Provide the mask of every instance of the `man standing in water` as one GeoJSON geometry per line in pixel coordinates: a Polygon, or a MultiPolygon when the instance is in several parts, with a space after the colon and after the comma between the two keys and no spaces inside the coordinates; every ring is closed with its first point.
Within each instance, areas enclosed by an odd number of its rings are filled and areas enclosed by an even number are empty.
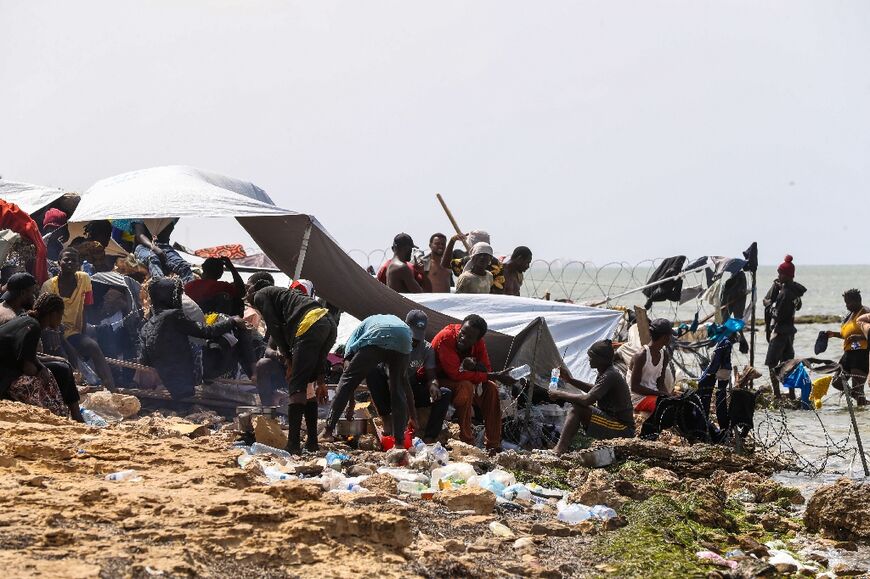
{"type": "Polygon", "coordinates": [[[868,340],[862,327],[870,313],[870,309],[863,306],[861,292],[857,289],[849,289],[843,295],[845,305],[849,313],[844,319],[840,331],[827,331],[828,338],[841,338],[844,343],[844,353],[839,362],[840,368],[831,384],[835,389],[844,390],[844,382],[851,380],[851,394],[860,407],[868,404],[865,394],[865,384],[870,368],[870,352],[868,352],[868,340]]]}
{"type": "MultiPolygon", "coordinates": [[[[766,337],[769,344],[765,364],[769,369],[774,395],[777,399],[781,398],[780,386],[775,370],[781,363],[795,357],[794,340],[796,332],[795,322],[795,312],[801,308],[801,299],[807,288],[794,281],[795,269],[792,255],[787,255],[777,269],[778,276],[763,300],[765,315],[766,337]]],[[[795,400],[795,392],[789,388],[789,399],[795,400]]]]}

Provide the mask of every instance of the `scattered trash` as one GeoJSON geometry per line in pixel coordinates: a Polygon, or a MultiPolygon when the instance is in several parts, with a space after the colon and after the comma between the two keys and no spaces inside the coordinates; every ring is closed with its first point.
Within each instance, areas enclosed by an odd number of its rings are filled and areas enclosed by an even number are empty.
{"type": "Polygon", "coordinates": [[[499,537],[508,538],[514,538],[515,535],[511,529],[505,525],[499,522],[493,521],[489,526],[490,531],[495,535],[499,537]]]}
{"type": "Polygon", "coordinates": [[[704,551],[700,551],[696,553],[697,557],[702,561],[706,561],[719,566],[735,569],[739,564],[735,561],[727,560],[720,555],[711,551],[706,550],[704,551]]]}
{"type": "Polygon", "coordinates": [[[108,426],[108,422],[102,417],[94,411],[87,409],[83,407],[79,407],[84,421],[86,425],[102,428],[108,426]]]}
{"type": "Polygon", "coordinates": [[[120,471],[106,475],[105,480],[109,481],[120,482],[124,481],[133,482],[138,482],[143,480],[141,476],[137,476],[137,471],[132,469],[120,471]]]}
{"type": "Polygon", "coordinates": [[[141,409],[141,403],[135,396],[116,393],[106,390],[84,394],[81,400],[80,406],[99,415],[108,422],[117,422],[136,415],[141,409]]]}

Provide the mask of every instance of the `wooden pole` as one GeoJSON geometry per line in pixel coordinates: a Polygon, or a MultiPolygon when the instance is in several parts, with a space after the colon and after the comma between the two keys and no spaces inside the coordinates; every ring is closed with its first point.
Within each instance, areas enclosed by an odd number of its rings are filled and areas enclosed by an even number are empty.
{"type": "Polygon", "coordinates": [[[459,227],[452,213],[446,204],[444,200],[440,194],[436,193],[436,198],[440,203],[457,234],[461,236],[461,240],[466,249],[469,253],[471,249],[465,236],[461,229],[459,227]]]}
{"type": "Polygon", "coordinates": [[[751,274],[752,282],[751,295],[750,348],[749,357],[750,355],[749,365],[754,368],[755,364],[756,336],[756,315],[757,293],[757,284],[756,273],[754,270],[751,274]]]}
{"type": "Polygon", "coordinates": [[[863,445],[860,436],[852,402],[852,395],[849,383],[852,378],[848,373],[842,380],[843,388],[852,425],[855,435],[857,447],[861,460],[865,476],[866,477],[870,476],[870,469],[869,471],[866,457],[864,453],[863,445]]]}

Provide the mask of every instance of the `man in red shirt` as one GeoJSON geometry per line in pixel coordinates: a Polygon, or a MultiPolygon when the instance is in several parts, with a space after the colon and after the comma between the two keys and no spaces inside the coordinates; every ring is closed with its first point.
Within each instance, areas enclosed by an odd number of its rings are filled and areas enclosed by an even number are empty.
{"type": "Polygon", "coordinates": [[[220,258],[207,258],[202,265],[202,274],[201,278],[187,283],[184,287],[185,293],[205,312],[217,312],[232,316],[241,316],[244,312],[244,303],[245,285],[233,264],[227,257],[220,258]],[[223,275],[225,265],[233,275],[233,283],[219,281],[223,275]]]}
{"type": "Polygon", "coordinates": [[[473,406],[477,406],[483,414],[485,429],[485,444],[488,449],[497,450],[501,448],[502,417],[498,389],[495,380],[510,386],[516,381],[506,372],[493,372],[483,338],[487,330],[487,323],[479,316],[472,314],[465,318],[462,324],[448,325],[436,335],[431,344],[437,357],[440,384],[452,390],[453,402],[460,428],[460,439],[469,444],[474,444],[472,425],[473,406]]]}

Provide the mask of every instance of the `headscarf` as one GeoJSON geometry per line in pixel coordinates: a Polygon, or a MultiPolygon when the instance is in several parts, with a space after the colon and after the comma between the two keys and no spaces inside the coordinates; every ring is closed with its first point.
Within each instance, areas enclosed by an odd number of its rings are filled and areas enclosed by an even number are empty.
{"type": "Polygon", "coordinates": [[[181,295],[183,290],[181,282],[178,278],[174,278],[164,277],[165,278],[152,279],[148,289],[151,304],[152,312],[157,313],[164,310],[173,309],[178,309],[182,307],[182,302],[181,295]]]}
{"type": "Polygon", "coordinates": [[[467,234],[466,239],[469,247],[473,247],[478,243],[482,242],[486,243],[490,243],[490,236],[488,232],[481,230],[473,230],[467,234]]]}
{"type": "Polygon", "coordinates": [[[29,316],[18,316],[0,326],[0,365],[5,366],[13,365],[19,369],[21,364],[25,360],[36,360],[37,347],[41,334],[41,327],[38,321],[29,316]]]}

